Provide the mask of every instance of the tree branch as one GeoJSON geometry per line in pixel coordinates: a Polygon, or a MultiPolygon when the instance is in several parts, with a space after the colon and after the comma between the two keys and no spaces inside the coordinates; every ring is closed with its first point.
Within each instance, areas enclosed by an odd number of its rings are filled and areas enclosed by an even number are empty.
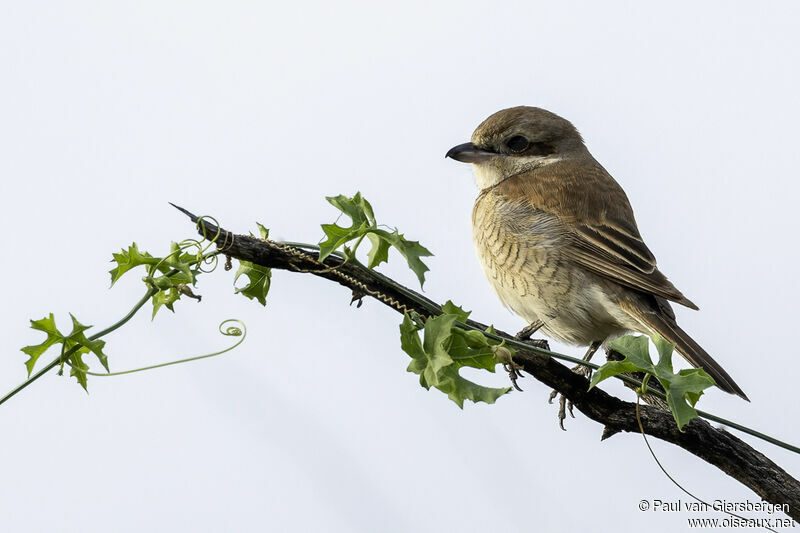
{"type": "MultiPolygon", "coordinates": [[[[705,420],[694,419],[680,433],[671,413],[655,407],[641,406],[640,415],[645,434],[681,447],[718,468],[751,489],[764,500],[774,504],[788,504],[790,517],[800,522],[800,483],[775,463],[740,439],[724,430],[715,428],[705,420]]],[[[441,309],[438,304],[376,272],[356,264],[346,263],[339,257],[331,255],[321,264],[316,253],[244,235],[235,235],[203,220],[199,226],[200,234],[212,239],[219,232],[216,241],[221,253],[266,267],[313,274],[338,283],[350,289],[355,301],[369,295],[399,312],[415,311],[424,316],[434,315],[441,309]]],[[[634,403],[623,401],[596,387],[589,390],[587,380],[539,350],[518,350],[515,360],[528,374],[567,397],[581,413],[604,426],[604,438],[619,432],[639,432],[634,403]]],[[[174,206],[197,223],[198,217],[182,208],[174,206]]],[[[468,324],[485,331],[486,325],[470,320],[468,324]]],[[[512,340],[514,336],[497,330],[499,337],[512,340]]]]}

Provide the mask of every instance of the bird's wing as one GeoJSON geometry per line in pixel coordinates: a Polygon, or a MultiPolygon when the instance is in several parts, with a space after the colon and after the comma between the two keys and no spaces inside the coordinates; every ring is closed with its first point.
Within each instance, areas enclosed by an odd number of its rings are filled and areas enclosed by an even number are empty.
{"type": "Polygon", "coordinates": [[[595,254],[601,252],[605,259],[646,274],[653,272],[656,268],[656,260],[636,230],[626,230],[612,220],[607,219],[600,222],[592,222],[584,221],[573,225],[572,229],[575,236],[575,243],[580,249],[595,254]]]}
{"type": "Polygon", "coordinates": [[[639,234],[630,204],[623,190],[599,164],[592,160],[578,163],[561,162],[506,179],[498,185],[500,193],[510,201],[522,201],[529,207],[552,214],[564,224],[569,244],[562,251],[573,260],[589,270],[618,283],[696,309],[696,305],[684,296],[657,268],[655,258],[639,234]]]}
{"type": "Polygon", "coordinates": [[[603,250],[587,248],[583,250],[581,245],[566,251],[577,263],[594,272],[623,285],[670,300],[696,310],[698,307],[686,297],[655,267],[649,274],[631,267],[629,263],[622,263],[615,257],[609,257],[599,253],[603,250]]]}

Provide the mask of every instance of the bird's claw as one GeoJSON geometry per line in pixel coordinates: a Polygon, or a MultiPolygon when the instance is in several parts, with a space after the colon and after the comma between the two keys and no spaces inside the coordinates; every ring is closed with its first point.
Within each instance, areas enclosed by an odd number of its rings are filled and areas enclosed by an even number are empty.
{"type": "MultiPolygon", "coordinates": [[[[566,418],[566,413],[569,412],[570,417],[575,418],[573,410],[573,403],[557,390],[552,390],[548,399],[548,403],[552,404],[554,399],[559,395],[559,402],[558,419],[560,428],[565,431],[564,422],[566,418]]],[[[580,375],[587,377],[587,379],[591,377],[592,370],[590,367],[583,365],[578,365],[571,370],[580,375]]]]}
{"type": "Polygon", "coordinates": [[[567,431],[564,425],[564,421],[566,418],[566,413],[569,412],[570,417],[575,418],[573,410],[573,403],[567,399],[564,395],[559,394],[558,390],[553,390],[549,396],[548,403],[552,404],[553,400],[559,395],[559,405],[558,416],[559,426],[562,430],[567,431]]]}
{"type": "Polygon", "coordinates": [[[579,375],[583,376],[590,380],[591,380],[593,370],[591,367],[584,365],[577,365],[571,370],[579,375]]]}
{"type": "Polygon", "coordinates": [[[504,369],[508,374],[510,380],[512,384],[515,389],[521,392],[523,391],[517,383],[517,379],[524,377],[520,370],[523,366],[518,365],[512,361],[509,363],[502,363],[504,369]]]}

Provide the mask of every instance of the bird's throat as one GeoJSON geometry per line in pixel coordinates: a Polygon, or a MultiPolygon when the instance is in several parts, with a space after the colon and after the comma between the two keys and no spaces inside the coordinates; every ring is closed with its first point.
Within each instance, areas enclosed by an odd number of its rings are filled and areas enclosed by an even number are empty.
{"type": "Polygon", "coordinates": [[[510,156],[503,156],[495,157],[488,161],[472,164],[474,174],[478,188],[482,191],[493,187],[504,180],[522,173],[556,163],[562,160],[561,156],[551,155],[545,156],[530,156],[526,157],[510,156]]]}

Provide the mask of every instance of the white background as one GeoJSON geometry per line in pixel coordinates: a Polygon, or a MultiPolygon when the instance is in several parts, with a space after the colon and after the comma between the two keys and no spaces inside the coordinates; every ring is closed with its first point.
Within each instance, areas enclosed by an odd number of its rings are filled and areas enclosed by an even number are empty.
{"type": "MultiPolygon", "coordinates": [[[[119,319],[144,291],[136,272],[108,291],[110,253],[133,242],[161,254],[171,241],[193,236],[193,227],[167,201],[216,217],[229,229],[246,233],[260,220],[279,238],[317,242],[321,224],[337,217],[323,196],[363,191],[381,220],[433,250],[425,294],[436,300],[452,299],[499,328],[515,331],[524,324],[502,307],[485,280],[472,250],[469,216],[476,190],[468,166],[442,158],[449,147],[467,141],[474,127],[493,111],[520,104],[541,106],[574,121],[594,154],[627,190],[642,232],[663,271],[703,310],[678,309],[680,323],[730,371],[753,403],[713,390],[700,406],[797,444],[800,440],[797,397],[797,207],[800,37],[796,2],[671,2],[664,10],[643,2],[406,2],[398,3],[4,2],[0,16],[0,211],[4,232],[0,389],[7,391],[26,377],[20,347],[42,341],[27,321],[54,312],[62,329],[69,329],[68,311],[99,329],[119,319]]],[[[687,500],[659,471],[637,435],[624,434],[600,443],[601,427],[580,415],[561,432],[546,387],[531,379],[493,406],[466,404],[462,412],[440,392],[421,389],[398,342],[399,315],[371,300],[357,310],[342,287],[309,276],[276,271],[266,309],[231,292],[232,272],[201,277],[202,304],[187,299],[150,322],[148,309],[106,340],[113,370],[209,352],[230,342],[216,333],[217,323],[232,316],[246,321],[250,334],[242,348],[219,358],[126,377],[89,379],[89,396],[70,378],[48,375],[0,408],[0,529],[8,532],[277,531],[686,531],[686,513],[639,512],[640,499],[687,500]]],[[[671,445],[657,442],[654,448],[673,476],[707,500],[758,501],[758,497],[730,477],[671,445]]],[[[754,445],[797,476],[800,457],[748,437],[754,445]]],[[[385,272],[414,287],[414,277],[396,255],[385,272]]],[[[486,375],[482,383],[505,384],[504,375],[486,375]]],[[[632,400],[632,393],[610,383],[606,388],[632,400]]],[[[580,356],[582,348],[553,347],[580,356]]]]}

